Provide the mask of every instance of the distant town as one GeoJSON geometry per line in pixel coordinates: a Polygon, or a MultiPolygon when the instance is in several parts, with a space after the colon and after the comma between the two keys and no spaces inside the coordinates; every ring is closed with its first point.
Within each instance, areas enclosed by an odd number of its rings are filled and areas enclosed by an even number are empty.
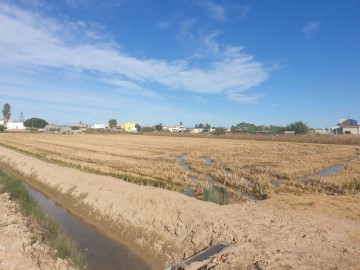
{"type": "Polygon", "coordinates": [[[178,124],[170,125],[164,125],[161,123],[149,126],[141,126],[134,121],[126,121],[119,124],[116,119],[111,119],[106,123],[92,124],[92,125],[84,123],[81,121],[75,124],[50,124],[44,119],[34,117],[25,120],[22,112],[18,120],[11,118],[11,107],[7,102],[3,107],[3,118],[0,122],[0,132],[7,131],[33,131],[46,133],[73,134],[103,132],[126,132],[130,133],[147,132],[160,132],[183,133],[212,133],[218,135],[228,133],[245,133],[257,135],[267,135],[271,136],[278,135],[317,134],[331,135],[360,135],[360,126],[356,120],[347,118],[341,119],[329,129],[313,129],[301,121],[291,123],[286,126],[267,125],[256,125],[251,123],[241,122],[230,127],[215,127],[207,123],[199,123],[192,127],[185,126],[181,120],[178,124]]]}

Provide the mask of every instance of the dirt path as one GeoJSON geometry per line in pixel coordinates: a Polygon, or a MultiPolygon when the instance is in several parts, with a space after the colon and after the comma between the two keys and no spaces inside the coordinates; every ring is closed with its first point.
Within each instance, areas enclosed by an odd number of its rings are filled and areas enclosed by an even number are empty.
{"type": "Polygon", "coordinates": [[[68,265],[68,263],[60,259],[55,259],[51,256],[49,247],[34,240],[33,236],[34,234],[29,231],[29,220],[23,217],[22,216],[16,203],[10,199],[9,193],[0,194],[0,270],[33,270],[37,269],[50,270],[72,270],[73,268],[68,265]]]}
{"type": "Polygon", "coordinates": [[[125,241],[135,252],[149,261],[155,269],[160,269],[170,263],[190,255],[214,243],[225,241],[233,244],[226,261],[218,265],[216,269],[358,269],[360,262],[360,196],[340,196],[308,195],[300,196],[281,194],[263,202],[222,206],[197,200],[178,193],[151,187],[142,187],[109,177],[89,174],[72,169],[49,164],[4,148],[0,148],[0,162],[23,174],[31,184],[62,204],[76,214],[112,236],[119,241],[125,241]],[[348,211],[348,215],[343,215],[343,211],[348,211]]]}

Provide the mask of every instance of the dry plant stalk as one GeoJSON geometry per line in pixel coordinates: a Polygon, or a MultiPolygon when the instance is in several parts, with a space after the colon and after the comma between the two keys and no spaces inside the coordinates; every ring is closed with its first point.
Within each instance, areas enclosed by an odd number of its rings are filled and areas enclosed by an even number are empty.
{"type": "Polygon", "coordinates": [[[286,142],[241,140],[235,139],[217,139],[169,136],[117,135],[68,135],[46,134],[23,134],[9,133],[0,135],[1,145],[6,146],[44,160],[65,166],[69,166],[93,173],[111,175],[141,184],[148,184],[163,187],[165,182],[167,188],[176,189],[189,186],[197,186],[199,190],[207,186],[210,178],[217,184],[225,186],[235,199],[239,193],[250,193],[259,197],[271,194],[278,190],[288,191],[294,189],[317,191],[329,191],[341,194],[360,189],[360,150],[358,145],[344,145],[286,142]],[[341,165],[346,168],[338,173],[320,177],[316,174],[334,165],[341,165]],[[183,164],[178,163],[177,158],[183,154],[185,159],[183,164]],[[298,180],[306,176],[310,179],[305,184],[298,180]],[[185,170],[183,165],[188,165],[190,170],[185,170]],[[206,159],[211,160],[211,165],[207,164],[206,159]],[[277,182],[281,183],[280,187],[273,184],[277,182]],[[199,181],[191,181],[190,177],[199,181]]]}

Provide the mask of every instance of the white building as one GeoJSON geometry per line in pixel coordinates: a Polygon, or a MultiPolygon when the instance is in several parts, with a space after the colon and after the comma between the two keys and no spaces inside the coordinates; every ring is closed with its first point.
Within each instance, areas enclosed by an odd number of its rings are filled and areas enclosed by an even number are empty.
{"type": "Polygon", "coordinates": [[[334,134],[345,134],[360,135],[360,126],[356,120],[350,119],[340,119],[337,125],[336,126],[332,126],[332,130],[334,134]]]}
{"type": "Polygon", "coordinates": [[[314,130],[315,134],[329,134],[330,133],[328,129],[316,129],[314,130]]]}
{"type": "Polygon", "coordinates": [[[190,133],[202,133],[204,131],[203,128],[195,128],[191,130],[190,133]]]}
{"type": "Polygon", "coordinates": [[[26,128],[23,123],[24,122],[16,121],[9,120],[5,126],[4,124],[4,120],[1,120],[0,123],[0,125],[4,125],[7,129],[8,130],[25,130],[26,128]]]}
{"type": "Polygon", "coordinates": [[[106,129],[108,126],[104,124],[93,124],[95,125],[91,126],[91,128],[96,129],[106,129]]]}
{"type": "Polygon", "coordinates": [[[175,126],[167,127],[163,127],[163,130],[167,130],[171,132],[183,132],[187,129],[181,125],[177,126],[177,125],[175,126]]]}

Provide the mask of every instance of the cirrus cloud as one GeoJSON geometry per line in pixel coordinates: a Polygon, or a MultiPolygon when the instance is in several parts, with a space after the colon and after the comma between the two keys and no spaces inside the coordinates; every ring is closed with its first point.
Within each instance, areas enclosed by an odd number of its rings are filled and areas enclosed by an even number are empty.
{"type": "Polygon", "coordinates": [[[301,31],[304,33],[306,38],[308,39],[312,38],[316,31],[319,29],[320,25],[320,21],[313,21],[309,22],[303,27],[301,31]]]}
{"type": "Polygon", "coordinates": [[[90,24],[79,23],[68,20],[52,18],[8,4],[2,3],[0,7],[0,49],[3,53],[0,59],[0,67],[12,66],[24,68],[56,70],[60,72],[72,70],[94,78],[111,85],[132,91],[140,95],[153,98],[159,98],[158,94],[152,89],[152,85],[159,85],[170,90],[186,91],[195,93],[222,94],[237,102],[254,103],[261,96],[256,94],[247,98],[243,92],[260,84],[269,78],[269,71],[264,64],[256,60],[241,47],[232,46],[224,47],[213,40],[217,35],[208,36],[207,45],[216,50],[216,55],[209,59],[202,65],[197,65],[186,59],[179,59],[175,61],[170,61],[151,58],[137,58],[129,55],[122,50],[119,44],[109,41],[99,33],[99,27],[94,27],[90,24]]]}

